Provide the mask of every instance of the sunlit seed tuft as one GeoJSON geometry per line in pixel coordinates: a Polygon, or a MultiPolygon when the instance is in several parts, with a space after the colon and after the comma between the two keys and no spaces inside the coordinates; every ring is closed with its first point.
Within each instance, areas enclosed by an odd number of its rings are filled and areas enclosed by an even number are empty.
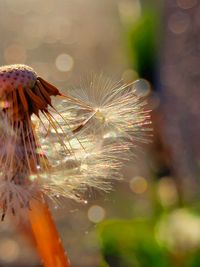
{"type": "Polygon", "coordinates": [[[129,85],[118,83],[114,83],[110,80],[102,77],[93,77],[85,88],[76,89],[76,97],[62,94],[58,89],[37,75],[32,68],[24,65],[13,65],[0,67],[0,202],[2,209],[2,220],[9,211],[14,215],[24,209],[28,209],[30,200],[41,194],[45,194],[57,203],[61,196],[78,201],[84,202],[83,196],[89,188],[107,191],[112,189],[111,183],[112,179],[118,180],[122,178],[121,169],[124,161],[128,160],[132,152],[131,148],[135,148],[141,142],[148,141],[150,118],[149,111],[143,98],[135,93],[133,86],[137,86],[137,83],[129,85]],[[61,105],[57,105],[52,102],[52,96],[59,98],[61,105]]]}

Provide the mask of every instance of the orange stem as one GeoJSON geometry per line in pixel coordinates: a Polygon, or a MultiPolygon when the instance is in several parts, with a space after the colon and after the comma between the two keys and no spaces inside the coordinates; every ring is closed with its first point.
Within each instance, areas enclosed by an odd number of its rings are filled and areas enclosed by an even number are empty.
{"type": "Polygon", "coordinates": [[[38,251],[44,264],[44,267],[70,267],[70,265],[66,255],[60,239],[54,222],[50,211],[47,204],[42,200],[33,200],[31,203],[31,209],[29,215],[31,225],[34,237],[36,241],[38,251]]]}

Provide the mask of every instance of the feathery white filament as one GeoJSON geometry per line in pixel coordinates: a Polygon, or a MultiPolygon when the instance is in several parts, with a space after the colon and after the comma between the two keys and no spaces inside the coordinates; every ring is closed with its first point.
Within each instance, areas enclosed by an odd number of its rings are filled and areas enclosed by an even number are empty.
{"type": "MultiPolygon", "coordinates": [[[[0,102],[10,100],[0,107],[0,201],[4,216],[7,211],[14,213],[22,208],[29,206],[30,199],[35,197],[42,192],[53,198],[58,195],[77,200],[81,200],[82,194],[90,187],[107,191],[111,189],[111,179],[121,179],[120,169],[122,165],[122,154],[124,160],[129,159],[132,147],[136,147],[138,143],[146,141],[148,136],[150,120],[149,112],[146,108],[146,103],[144,99],[136,95],[133,87],[137,86],[137,82],[130,86],[119,83],[114,83],[110,80],[102,77],[93,77],[85,87],[74,91],[76,97],[63,96],[62,110],[57,111],[51,103],[51,95],[62,95],[56,88],[41,78],[37,78],[36,73],[30,68],[23,65],[18,67],[6,67],[15,76],[25,75],[23,82],[23,88],[18,79],[12,89],[12,82],[8,79],[2,86],[4,94],[0,102]],[[28,78],[30,76],[30,83],[28,78]]],[[[7,77],[4,69],[0,69],[3,78],[7,77]]]]}

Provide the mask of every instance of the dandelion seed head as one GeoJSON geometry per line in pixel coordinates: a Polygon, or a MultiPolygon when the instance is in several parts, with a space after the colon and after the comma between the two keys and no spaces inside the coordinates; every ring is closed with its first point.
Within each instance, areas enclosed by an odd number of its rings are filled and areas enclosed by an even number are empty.
{"type": "Polygon", "coordinates": [[[59,197],[64,197],[82,202],[84,193],[90,188],[107,191],[112,189],[112,179],[118,180],[122,178],[121,171],[122,161],[128,160],[131,153],[131,147],[135,147],[137,142],[146,140],[146,127],[150,122],[149,112],[145,107],[145,101],[141,97],[136,95],[132,86],[115,83],[108,79],[94,78],[90,80],[87,87],[78,90],[76,96],[64,95],[54,86],[38,76],[32,68],[24,65],[13,65],[0,67],[0,204],[2,208],[2,219],[8,211],[14,214],[24,208],[28,208],[30,200],[41,194],[45,194],[57,203],[59,197]],[[62,108],[58,111],[58,107],[52,101],[52,96],[63,97],[62,108]]]}

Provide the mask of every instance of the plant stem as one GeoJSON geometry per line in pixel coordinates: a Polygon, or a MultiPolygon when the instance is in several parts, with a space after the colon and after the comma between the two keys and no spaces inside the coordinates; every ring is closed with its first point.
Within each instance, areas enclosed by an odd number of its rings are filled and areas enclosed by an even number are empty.
{"type": "Polygon", "coordinates": [[[43,199],[39,200],[35,200],[31,201],[31,209],[29,212],[29,217],[34,237],[36,241],[38,251],[45,267],[70,267],[70,264],[63,247],[53,219],[51,213],[47,204],[43,199]]]}

